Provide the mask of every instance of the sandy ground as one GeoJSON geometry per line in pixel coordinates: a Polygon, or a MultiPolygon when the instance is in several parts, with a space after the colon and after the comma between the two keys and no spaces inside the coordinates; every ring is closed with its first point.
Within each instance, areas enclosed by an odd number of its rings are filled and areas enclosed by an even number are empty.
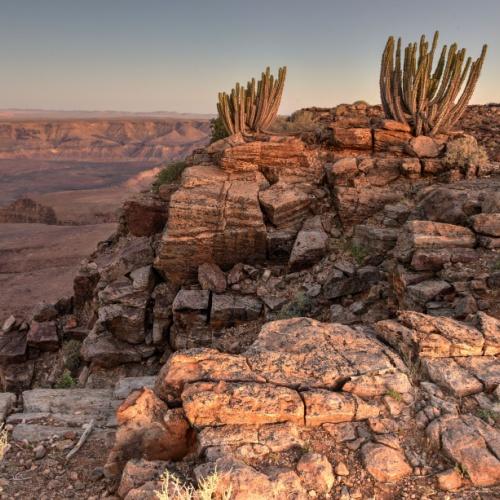
{"type": "Polygon", "coordinates": [[[115,223],[78,226],[52,226],[40,224],[0,224],[0,321],[10,314],[28,315],[35,304],[41,300],[54,301],[59,298],[72,295],[72,281],[80,261],[94,250],[98,242],[107,238],[117,228],[115,223]]]}

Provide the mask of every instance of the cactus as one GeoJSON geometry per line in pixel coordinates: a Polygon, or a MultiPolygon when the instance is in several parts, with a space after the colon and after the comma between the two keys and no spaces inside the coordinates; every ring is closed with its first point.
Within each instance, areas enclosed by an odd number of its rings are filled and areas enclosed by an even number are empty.
{"type": "Polygon", "coordinates": [[[429,43],[423,34],[420,40],[417,54],[417,43],[410,43],[404,50],[404,57],[402,62],[401,37],[396,44],[393,36],[389,37],[382,56],[380,79],[380,90],[382,104],[386,117],[390,118],[411,126],[413,134],[434,136],[440,132],[450,130],[462,115],[471,97],[480,74],[487,50],[487,45],[483,46],[480,57],[474,63],[469,56],[464,65],[466,49],[459,49],[455,43],[448,48],[444,45],[434,69],[433,64],[439,34],[436,30],[429,51],[429,43]],[[463,87],[461,95],[457,98],[463,87]]]}
{"type": "Polygon", "coordinates": [[[256,83],[255,78],[248,82],[246,88],[237,83],[229,95],[224,92],[219,93],[218,98],[217,109],[226,129],[229,134],[240,133],[247,134],[252,133],[265,132],[276,118],[282,95],[286,76],[286,67],[280,68],[277,80],[270,72],[269,66],[262,74],[261,80],[256,83]]]}

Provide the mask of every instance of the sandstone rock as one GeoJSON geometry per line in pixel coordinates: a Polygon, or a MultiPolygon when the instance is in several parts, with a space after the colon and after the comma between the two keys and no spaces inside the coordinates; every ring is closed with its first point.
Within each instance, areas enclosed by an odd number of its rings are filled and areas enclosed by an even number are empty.
{"type": "Polygon", "coordinates": [[[269,188],[259,193],[259,200],[264,212],[272,224],[280,229],[289,227],[298,228],[302,222],[309,214],[309,207],[311,203],[311,197],[309,193],[299,186],[289,185],[291,184],[276,183],[269,188]]]}
{"type": "Polygon", "coordinates": [[[192,432],[181,408],[169,410],[166,404],[159,399],[150,389],[142,389],[131,394],[117,410],[117,419],[119,426],[117,431],[114,445],[108,457],[105,467],[105,472],[108,477],[115,477],[120,473],[127,461],[133,458],[144,458],[148,460],[177,460],[186,455],[192,445],[193,439],[192,432]]]}
{"type": "Polygon", "coordinates": [[[17,321],[15,316],[14,315],[10,315],[4,322],[2,326],[2,333],[7,333],[15,329],[17,324],[17,321]]]}
{"type": "Polygon", "coordinates": [[[437,475],[438,486],[441,490],[446,491],[453,491],[461,488],[463,481],[461,476],[459,472],[455,469],[449,469],[443,472],[442,472],[437,475]]]}
{"type": "Polygon", "coordinates": [[[258,376],[251,371],[247,361],[243,356],[221,353],[214,349],[200,348],[202,349],[191,349],[173,353],[158,375],[155,385],[156,392],[165,400],[178,400],[185,384],[201,380],[209,380],[216,381],[223,380],[258,381],[265,382],[264,378],[258,376]]]}
{"type": "Polygon", "coordinates": [[[27,332],[23,331],[11,330],[13,331],[3,332],[0,336],[0,364],[5,365],[11,363],[17,363],[22,361],[25,359],[27,347],[27,332]]]}
{"type": "Polygon", "coordinates": [[[266,253],[266,230],[258,200],[259,184],[255,181],[230,179],[229,174],[215,167],[199,165],[187,168],[184,172],[180,189],[173,194],[170,201],[168,222],[161,241],[155,265],[171,282],[178,284],[195,277],[198,266],[210,260],[225,269],[239,262],[253,262],[265,259],[266,253]]]}
{"type": "Polygon", "coordinates": [[[446,281],[442,280],[426,280],[414,285],[408,286],[407,291],[408,297],[417,304],[423,305],[439,296],[453,291],[453,286],[446,281]]]}
{"type": "Polygon", "coordinates": [[[52,321],[48,321],[40,323],[34,320],[30,325],[30,329],[28,333],[27,340],[28,345],[44,351],[56,351],[59,347],[59,340],[56,325],[56,323],[52,321]]]}
{"type": "Polygon", "coordinates": [[[113,399],[125,399],[131,392],[145,388],[153,388],[156,378],[153,376],[140,376],[138,377],[127,377],[120,379],[116,384],[113,393],[113,399]]]}
{"type": "Polygon", "coordinates": [[[306,230],[302,229],[298,234],[292,249],[289,261],[289,266],[291,271],[296,271],[312,265],[320,260],[326,254],[328,236],[322,229],[318,230],[306,230]]]}
{"type": "Polygon", "coordinates": [[[469,415],[442,417],[435,421],[427,428],[426,432],[433,442],[437,439],[441,441],[437,443],[441,448],[443,453],[452,461],[459,464],[467,473],[473,485],[484,487],[496,485],[500,482],[500,461],[491,450],[498,450],[499,432],[476,417],[469,415]]]}
{"type": "Polygon", "coordinates": [[[304,400],[305,408],[305,422],[308,427],[312,427],[319,426],[326,423],[339,423],[365,419],[378,416],[380,411],[376,405],[371,405],[356,396],[346,393],[340,393],[318,389],[307,391],[301,393],[304,400]]]}
{"type": "Polygon", "coordinates": [[[252,171],[261,171],[272,184],[279,181],[295,183],[313,182],[318,183],[322,176],[322,168],[316,151],[307,149],[305,144],[297,138],[275,136],[266,141],[253,141],[225,148],[220,156],[218,163],[223,170],[229,172],[252,171]]]}
{"type": "Polygon", "coordinates": [[[9,392],[19,393],[30,388],[33,380],[35,363],[32,359],[24,362],[5,365],[0,365],[0,380],[2,391],[9,392]]]}
{"type": "Polygon", "coordinates": [[[426,136],[418,136],[412,138],[409,143],[408,151],[413,154],[420,158],[424,157],[431,158],[438,157],[442,148],[433,138],[426,136]]]}
{"type": "Polygon", "coordinates": [[[363,262],[374,265],[378,265],[386,256],[389,251],[395,246],[398,236],[399,231],[395,229],[385,228],[381,228],[376,226],[366,225],[357,225],[354,230],[352,244],[364,250],[367,254],[363,262]]]}
{"type": "Polygon", "coordinates": [[[423,367],[426,371],[430,379],[441,387],[445,388],[451,393],[458,397],[462,397],[478,393],[483,391],[483,384],[474,376],[455,362],[453,358],[432,358],[422,360],[423,367]]]}
{"type": "Polygon", "coordinates": [[[113,334],[119,340],[133,344],[139,344],[143,342],[145,338],[145,309],[133,307],[129,307],[118,304],[111,304],[99,308],[98,313],[99,322],[103,324],[107,330],[113,334]]]}
{"type": "Polygon", "coordinates": [[[383,119],[380,123],[380,127],[387,130],[401,131],[406,132],[411,132],[411,128],[410,125],[394,120],[387,119],[383,119]]]}
{"type": "Polygon", "coordinates": [[[141,193],[126,201],[122,206],[121,221],[124,232],[128,232],[134,236],[150,236],[162,231],[168,217],[168,209],[166,203],[162,200],[150,194],[143,194],[141,193]]]}
{"type": "Polygon", "coordinates": [[[105,335],[90,335],[85,338],[80,353],[83,359],[89,363],[91,362],[96,365],[108,368],[120,365],[125,363],[138,362],[142,359],[140,352],[133,346],[127,343],[122,342],[115,338],[110,334],[105,335]]]}
{"type": "Polygon", "coordinates": [[[483,354],[487,356],[490,355],[496,355],[500,354],[500,320],[499,320],[480,311],[477,314],[477,321],[479,325],[479,328],[483,335],[485,340],[485,344],[483,350],[483,354]]]}
{"type": "Polygon", "coordinates": [[[364,268],[359,268],[354,275],[347,277],[335,274],[329,277],[329,279],[323,284],[323,293],[326,298],[331,299],[342,297],[342,296],[355,294],[361,292],[380,280],[380,274],[377,268],[370,266],[365,266],[364,268]]]}
{"type": "Polygon", "coordinates": [[[387,187],[379,187],[375,186],[368,189],[364,187],[357,188],[353,187],[336,186],[333,193],[334,197],[334,202],[339,214],[341,221],[344,226],[361,223],[379,211],[383,209],[385,205],[395,203],[401,201],[401,192],[387,187]]]}
{"type": "Polygon", "coordinates": [[[500,213],[482,213],[472,217],[473,227],[476,232],[490,236],[495,237],[500,237],[500,213]]]}
{"type": "Polygon", "coordinates": [[[372,150],[372,132],[370,128],[345,128],[334,126],[333,129],[333,142],[336,147],[344,149],[349,149],[372,150]]]}
{"type": "Polygon", "coordinates": [[[417,179],[421,177],[422,173],[422,166],[420,162],[417,158],[407,158],[403,159],[400,165],[400,170],[403,175],[408,178],[413,179],[417,179]]]}
{"type": "Polygon", "coordinates": [[[260,316],[262,309],[262,303],[256,298],[248,296],[243,296],[228,293],[224,294],[213,294],[212,299],[212,305],[210,317],[210,326],[216,329],[233,326],[245,322],[256,320],[260,316]]]}
{"type": "Polygon", "coordinates": [[[117,492],[120,498],[125,498],[130,491],[141,486],[146,482],[159,479],[160,477],[166,469],[167,462],[158,460],[152,461],[141,459],[132,459],[127,462],[123,470],[119,487],[117,492]]]}
{"type": "Polygon", "coordinates": [[[478,257],[476,251],[471,248],[453,248],[424,249],[420,249],[415,251],[412,257],[411,264],[412,268],[418,271],[424,271],[431,270],[436,271],[441,269],[447,264],[461,262],[465,263],[470,262],[474,262],[478,257]]]}
{"type": "Polygon", "coordinates": [[[396,482],[411,474],[412,470],[405,458],[402,452],[380,444],[368,443],[363,446],[361,451],[364,464],[367,470],[377,481],[384,482],[396,482]]]}
{"type": "Polygon", "coordinates": [[[393,372],[386,372],[374,375],[363,375],[356,377],[352,377],[343,385],[342,390],[356,395],[362,398],[368,399],[372,397],[381,396],[385,395],[389,391],[394,391],[400,394],[404,394],[411,391],[411,384],[406,374],[397,371],[393,372]]]}
{"type": "Polygon", "coordinates": [[[474,233],[467,228],[450,224],[426,221],[413,220],[408,222],[403,226],[403,230],[398,238],[394,251],[397,258],[403,262],[409,262],[415,250],[419,249],[459,247],[472,248],[475,244],[475,238],[474,233]]]}
{"type": "Polygon", "coordinates": [[[250,425],[271,423],[288,422],[303,424],[304,416],[304,408],[299,394],[294,390],[269,384],[260,384],[249,382],[240,383],[222,382],[197,382],[185,386],[182,396],[183,407],[190,423],[195,426],[220,425],[226,424],[250,425]]]}
{"type": "Polygon", "coordinates": [[[198,280],[203,290],[207,290],[212,291],[218,293],[223,293],[227,287],[226,278],[220,267],[213,263],[203,263],[198,269],[198,280]]]}
{"type": "Polygon", "coordinates": [[[409,132],[398,130],[394,130],[374,129],[374,147],[375,151],[387,151],[399,153],[403,153],[412,136],[409,132]]]}
{"type": "Polygon", "coordinates": [[[307,453],[302,456],[297,464],[296,469],[299,476],[307,490],[313,490],[322,495],[328,494],[332,488],[335,480],[332,466],[326,457],[317,453],[307,453]]]}
{"type": "Polygon", "coordinates": [[[211,344],[211,333],[207,327],[208,323],[208,313],[210,292],[207,290],[180,290],[175,299],[172,306],[173,312],[173,320],[174,324],[171,330],[171,336],[170,340],[174,349],[179,349],[207,345],[211,344]]]}

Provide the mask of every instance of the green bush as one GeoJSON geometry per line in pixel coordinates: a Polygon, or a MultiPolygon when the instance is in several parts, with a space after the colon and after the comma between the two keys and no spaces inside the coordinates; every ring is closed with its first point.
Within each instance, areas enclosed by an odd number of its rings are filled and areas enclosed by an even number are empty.
{"type": "Polygon", "coordinates": [[[277,314],[276,319],[287,319],[306,316],[310,312],[312,304],[310,299],[304,292],[298,292],[291,302],[285,304],[277,314]]]}
{"type": "Polygon", "coordinates": [[[61,389],[68,389],[73,387],[76,385],[76,381],[71,374],[69,370],[65,369],[61,376],[60,377],[57,381],[55,385],[56,388],[61,389]]]}
{"type": "Polygon", "coordinates": [[[210,143],[212,143],[229,136],[229,134],[226,129],[223,120],[219,117],[210,120],[211,136],[210,143]]]}
{"type": "Polygon", "coordinates": [[[179,180],[183,172],[187,166],[187,163],[184,161],[178,161],[166,165],[157,175],[155,180],[152,185],[153,192],[158,192],[160,186],[164,184],[169,184],[179,180]]]}

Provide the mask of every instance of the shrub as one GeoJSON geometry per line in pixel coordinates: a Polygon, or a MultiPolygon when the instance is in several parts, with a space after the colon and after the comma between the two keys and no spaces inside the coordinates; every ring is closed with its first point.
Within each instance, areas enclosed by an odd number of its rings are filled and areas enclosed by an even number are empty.
{"type": "Polygon", "coordinates": [[[69,372],[73,372],[79,367],[80,361],[80,354],[81,342],[73,339],[63,344],[62,349],[63,357],[65,366],[69,372]]]}
{"type": "Polygon", "coordinates": [[[9,448],[8,439],[8,433],[4,426],[3,422],[1,425],[0,423],[0,462],[4,457],[9,448]]]}
{"type": "Polygon", "coordinates": [[[229,135],[225,127],[223,120],[219,117],[210,120],[211,135],[210,144],[224,138],[228,137],[229,135]]]}
{"type": "Polygon", "coordinates": [[[444,159],[445,163],[450,166],[454,166],[462,168],[473,167],[483,167],[488,161],[488,157],[484,148],[477,143],[476,139],[472,136],[467,135],[449,141],[444,159]]]}
{"type": "Polygon", "coordinates": [[[76,385],[76,381],[73,377],[68,369],[65,369],[60,377],[57,381],[55,385],[56,389],[68,389],[73,387],[76,385]]]}
{"type": "Polygon", "coordinates": [[[270,128],[270,132],[281,133],[288,133],[292,134],[313,131],[318,127],[318,123],[314,118],[314,113],[308,110],[298,110],[288,117],[280,116],[275,120],[270,128]]]}
{"type": "Polygon", "coordinates": [[[184,161],[177,161],[179,162],[174,162],[167,165],[158,173],[155,180],[152,185],[153,192],[158,192],[160,186],[164,184],[169,184],[179,180],[183,172],[187,166],[187,163],[184,161]]]}
{"type": "Polygon", "coordinates": [[[278,313],[275,319],[287,319],[304,316],[310,312],[312,304],[311,305],[311,300],[304,292],[298,292],[292,301],[284,305],[278,313]]]}

